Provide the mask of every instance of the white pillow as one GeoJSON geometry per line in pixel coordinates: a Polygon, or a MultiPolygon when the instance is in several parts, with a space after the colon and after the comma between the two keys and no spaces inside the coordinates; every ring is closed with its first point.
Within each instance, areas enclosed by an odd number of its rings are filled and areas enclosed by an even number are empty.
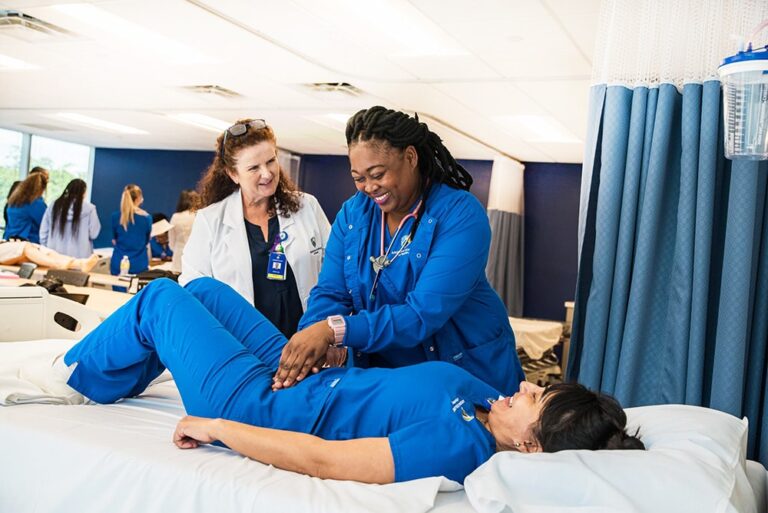
{"type": "Polygon", "coordinates": [[[755,499],[746,476],[745,461],[747,421],[712,409],[680,405],[663,405],[627,409],[629,432],[640,426],[640,436],[646,446],[647,451],[613,450],[526,454],[510,452],[498,453],[464,480],[466,492],[473,507],[480,513],[512,512],[517,513],[576,511],[583,513],[616,511],[629,512],[756,512],[755,499]]]}

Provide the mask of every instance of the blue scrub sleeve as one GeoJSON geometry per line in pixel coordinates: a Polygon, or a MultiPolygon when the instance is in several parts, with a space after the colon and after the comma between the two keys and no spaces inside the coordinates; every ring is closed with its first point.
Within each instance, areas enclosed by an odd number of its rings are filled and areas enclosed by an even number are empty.
{"type": "Polygon", "coordinates": [[[395,481],[399,482],[433,476],[443,476],[462,484],[465,478],[492,455],[493,451],[486,442],[476,435],[469,426],[464,426],[451,422],[437,422],[433,419],[416,423],[389,435],[390,447],[393,455],[395,470],[395,481]]]}
{"type": "MultiPolygon", "coordinates": [[[[347,329],[344,344],[364,352],[376,352],[393,347],[413,347],[425,340],[445,325],[473,292],[480,280],[484,279],[491,234],[487,215],[478,201],[465,201],[451,210],[449,215],[438,221],[431,249],[423,257],[426,261],[413,290],[408,293],[403,304],[382,306],[373,311],[365,310],[346,318],[347,329]]],[[[408,257],[414,258],[414,249],[408,257]]]]}
{"type": "Polygon", "coordinates": [[[145,232],[145,244],[149,244],[151,237],[152,223],[153,225],[151,216],[147,215],[148,216],[144,216],[146,223],[145,232]]]}
{"type": "Polygon", "coordinates": [[[45,201],[41,198],[39,198],[30,204],[30,215],[35,221],[39,228],[47,208],[45,201]]]}

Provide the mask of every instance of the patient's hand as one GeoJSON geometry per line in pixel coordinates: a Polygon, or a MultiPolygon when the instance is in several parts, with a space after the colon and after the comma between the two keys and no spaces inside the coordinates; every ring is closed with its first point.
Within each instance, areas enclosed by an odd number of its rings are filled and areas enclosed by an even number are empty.
{"type": "Polygon", "coordinates": [[[190,416],[185,416],[177,424],[173,437],[174,444],[181,449],[197,448],[201,444],[208,444],[217,440],[215,433],[219,425],[218,419],[213,419],[190,416]]]}

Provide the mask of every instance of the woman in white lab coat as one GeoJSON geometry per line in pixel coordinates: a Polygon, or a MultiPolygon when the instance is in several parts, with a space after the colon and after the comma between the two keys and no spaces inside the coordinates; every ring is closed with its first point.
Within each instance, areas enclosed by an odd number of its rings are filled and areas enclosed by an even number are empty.
{"type": "Polygon", "coordinates": [[[239,120],[219,137],[217,155],[199,184],[204,208],[198,211],[182,259],[182,272],[179,282],[183,285],[198,277],[209,276],[228,284],[253,305],[287,336],[292,336],[304,311],[310,291],[317,282],[330,229],[330,224],[315,198],[299,191],[281,169],[277,160],[277,145],[274,131],[262,120],[239,120]]]}

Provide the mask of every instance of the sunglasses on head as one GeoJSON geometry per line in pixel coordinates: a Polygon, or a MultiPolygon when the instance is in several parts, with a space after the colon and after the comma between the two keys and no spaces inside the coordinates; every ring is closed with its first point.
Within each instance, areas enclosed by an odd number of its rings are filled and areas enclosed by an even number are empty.
{"type": "Polygon", "coordinates": [[[225,130],[220,149],[220,158],[223,158],[225,144],[228,136],[237,137],[241,136],[248,132],[249,127],[257,130],[262,129],[267,127],[266,121],[263,119],[256,119],[245,123],[238,123],[233,125],[225,130]]]}

